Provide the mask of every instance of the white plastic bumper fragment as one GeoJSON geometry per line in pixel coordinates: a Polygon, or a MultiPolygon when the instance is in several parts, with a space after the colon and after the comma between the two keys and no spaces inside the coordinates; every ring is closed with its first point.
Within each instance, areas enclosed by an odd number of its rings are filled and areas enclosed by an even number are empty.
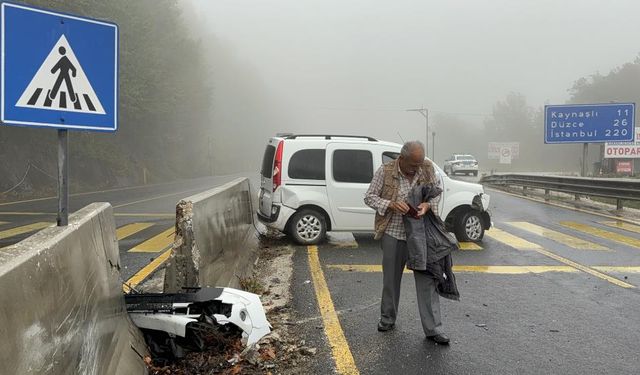
{"type": "Polygon", "coordinates": [[[263,337],[271,332],[271,326],[267,320],[264,309],[261,303],[259,295],[231,288],[224,288],[219,300],[223,303],[232,305],[231,317],[227,317],[223,315],[214,314],[218,323],[223,324],[232,323],[243,330],[243,344],[250,345],[257,342],[263,337]]]}
{"type": "MultiPolygon", "coordinates": [[[[165,332],[173,337],[177,336],[186,337],[187,325],[198,321],[202,314],[190,311],[190,303],[186,300],[188,294],[180,294],[180,302],[169,302],[158,293],[145,300],[145,294],[132,296],[135,300],[128,309],[131,318],[138,328],[165,332]]],[[[217,323],[223,325],[231,323],[243,331],[242,338],[243,344],[250,345],[256,343],[263,337],[271,332],[271,326],[267,320],[266,315],[259,296],[255,294],[231,288],[211,288],[207,291],[212,291],[216,297],[207,300],[215,300],[225,305],[231,305],[230,312],[213,313],[213,317],[217,323]]],[[[204,302],[200,299],[192,302],[204,302]]]]}

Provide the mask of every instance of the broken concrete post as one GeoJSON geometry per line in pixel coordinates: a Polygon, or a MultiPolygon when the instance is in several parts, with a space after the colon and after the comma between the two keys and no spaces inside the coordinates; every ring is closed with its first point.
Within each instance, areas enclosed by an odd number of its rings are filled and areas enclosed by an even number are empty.
{"type": "Polygon", "coordinates": [[[247,178],[241,178],[219,187],[184,199],[177,204],[176,215],[176,238],[171,256],[168,261],[165,273],[164,292],[174,293],[190,287],[239,287],[239,277],[245,277],[251,274],[257,246],[255,242],[249,182],[247,178]]]}

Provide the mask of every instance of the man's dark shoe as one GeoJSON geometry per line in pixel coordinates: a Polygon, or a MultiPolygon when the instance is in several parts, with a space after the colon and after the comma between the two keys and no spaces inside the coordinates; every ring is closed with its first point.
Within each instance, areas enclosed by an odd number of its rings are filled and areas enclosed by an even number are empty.
{"type": "Polygon", "coordinates": [[[450,340],[446,335],[442,334],[436,334],[438,335],[428,336],[427,337],[428,339],[435,342],[436,343],[442,345],[449,345],[450,340]]]}
{"type": "Polygon", "coordinates": [[[380,332],[384,332],[392,330],[396,327],[395,326],[394,324],[389,324],[381,322],[379,322],[377,328],[378,331],[380,332]]]}

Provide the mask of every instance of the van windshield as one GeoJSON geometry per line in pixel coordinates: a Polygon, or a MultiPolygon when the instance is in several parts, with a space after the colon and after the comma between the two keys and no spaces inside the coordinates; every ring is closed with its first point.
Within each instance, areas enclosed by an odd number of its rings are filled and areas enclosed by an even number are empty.
{"type": "Polygon", "coordinates": [[[262,164],[261,175],[265,178],[272,178],[273,168],[274,156],[277,149],[272,145],[267,145],[264,154],[262,164]]]}

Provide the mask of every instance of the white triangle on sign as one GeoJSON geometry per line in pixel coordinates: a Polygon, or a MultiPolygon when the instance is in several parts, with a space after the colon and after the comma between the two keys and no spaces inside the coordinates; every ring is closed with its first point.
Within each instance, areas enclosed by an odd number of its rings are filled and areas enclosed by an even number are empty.
{"type": "Polygon", "coordinates": [[[36,73],[16,104],[19,107],[35,108],[49,110],[58,110],[95,114],[106,114],[101,104],[72,49],[64,35],[62,35],[36,73]]]}

